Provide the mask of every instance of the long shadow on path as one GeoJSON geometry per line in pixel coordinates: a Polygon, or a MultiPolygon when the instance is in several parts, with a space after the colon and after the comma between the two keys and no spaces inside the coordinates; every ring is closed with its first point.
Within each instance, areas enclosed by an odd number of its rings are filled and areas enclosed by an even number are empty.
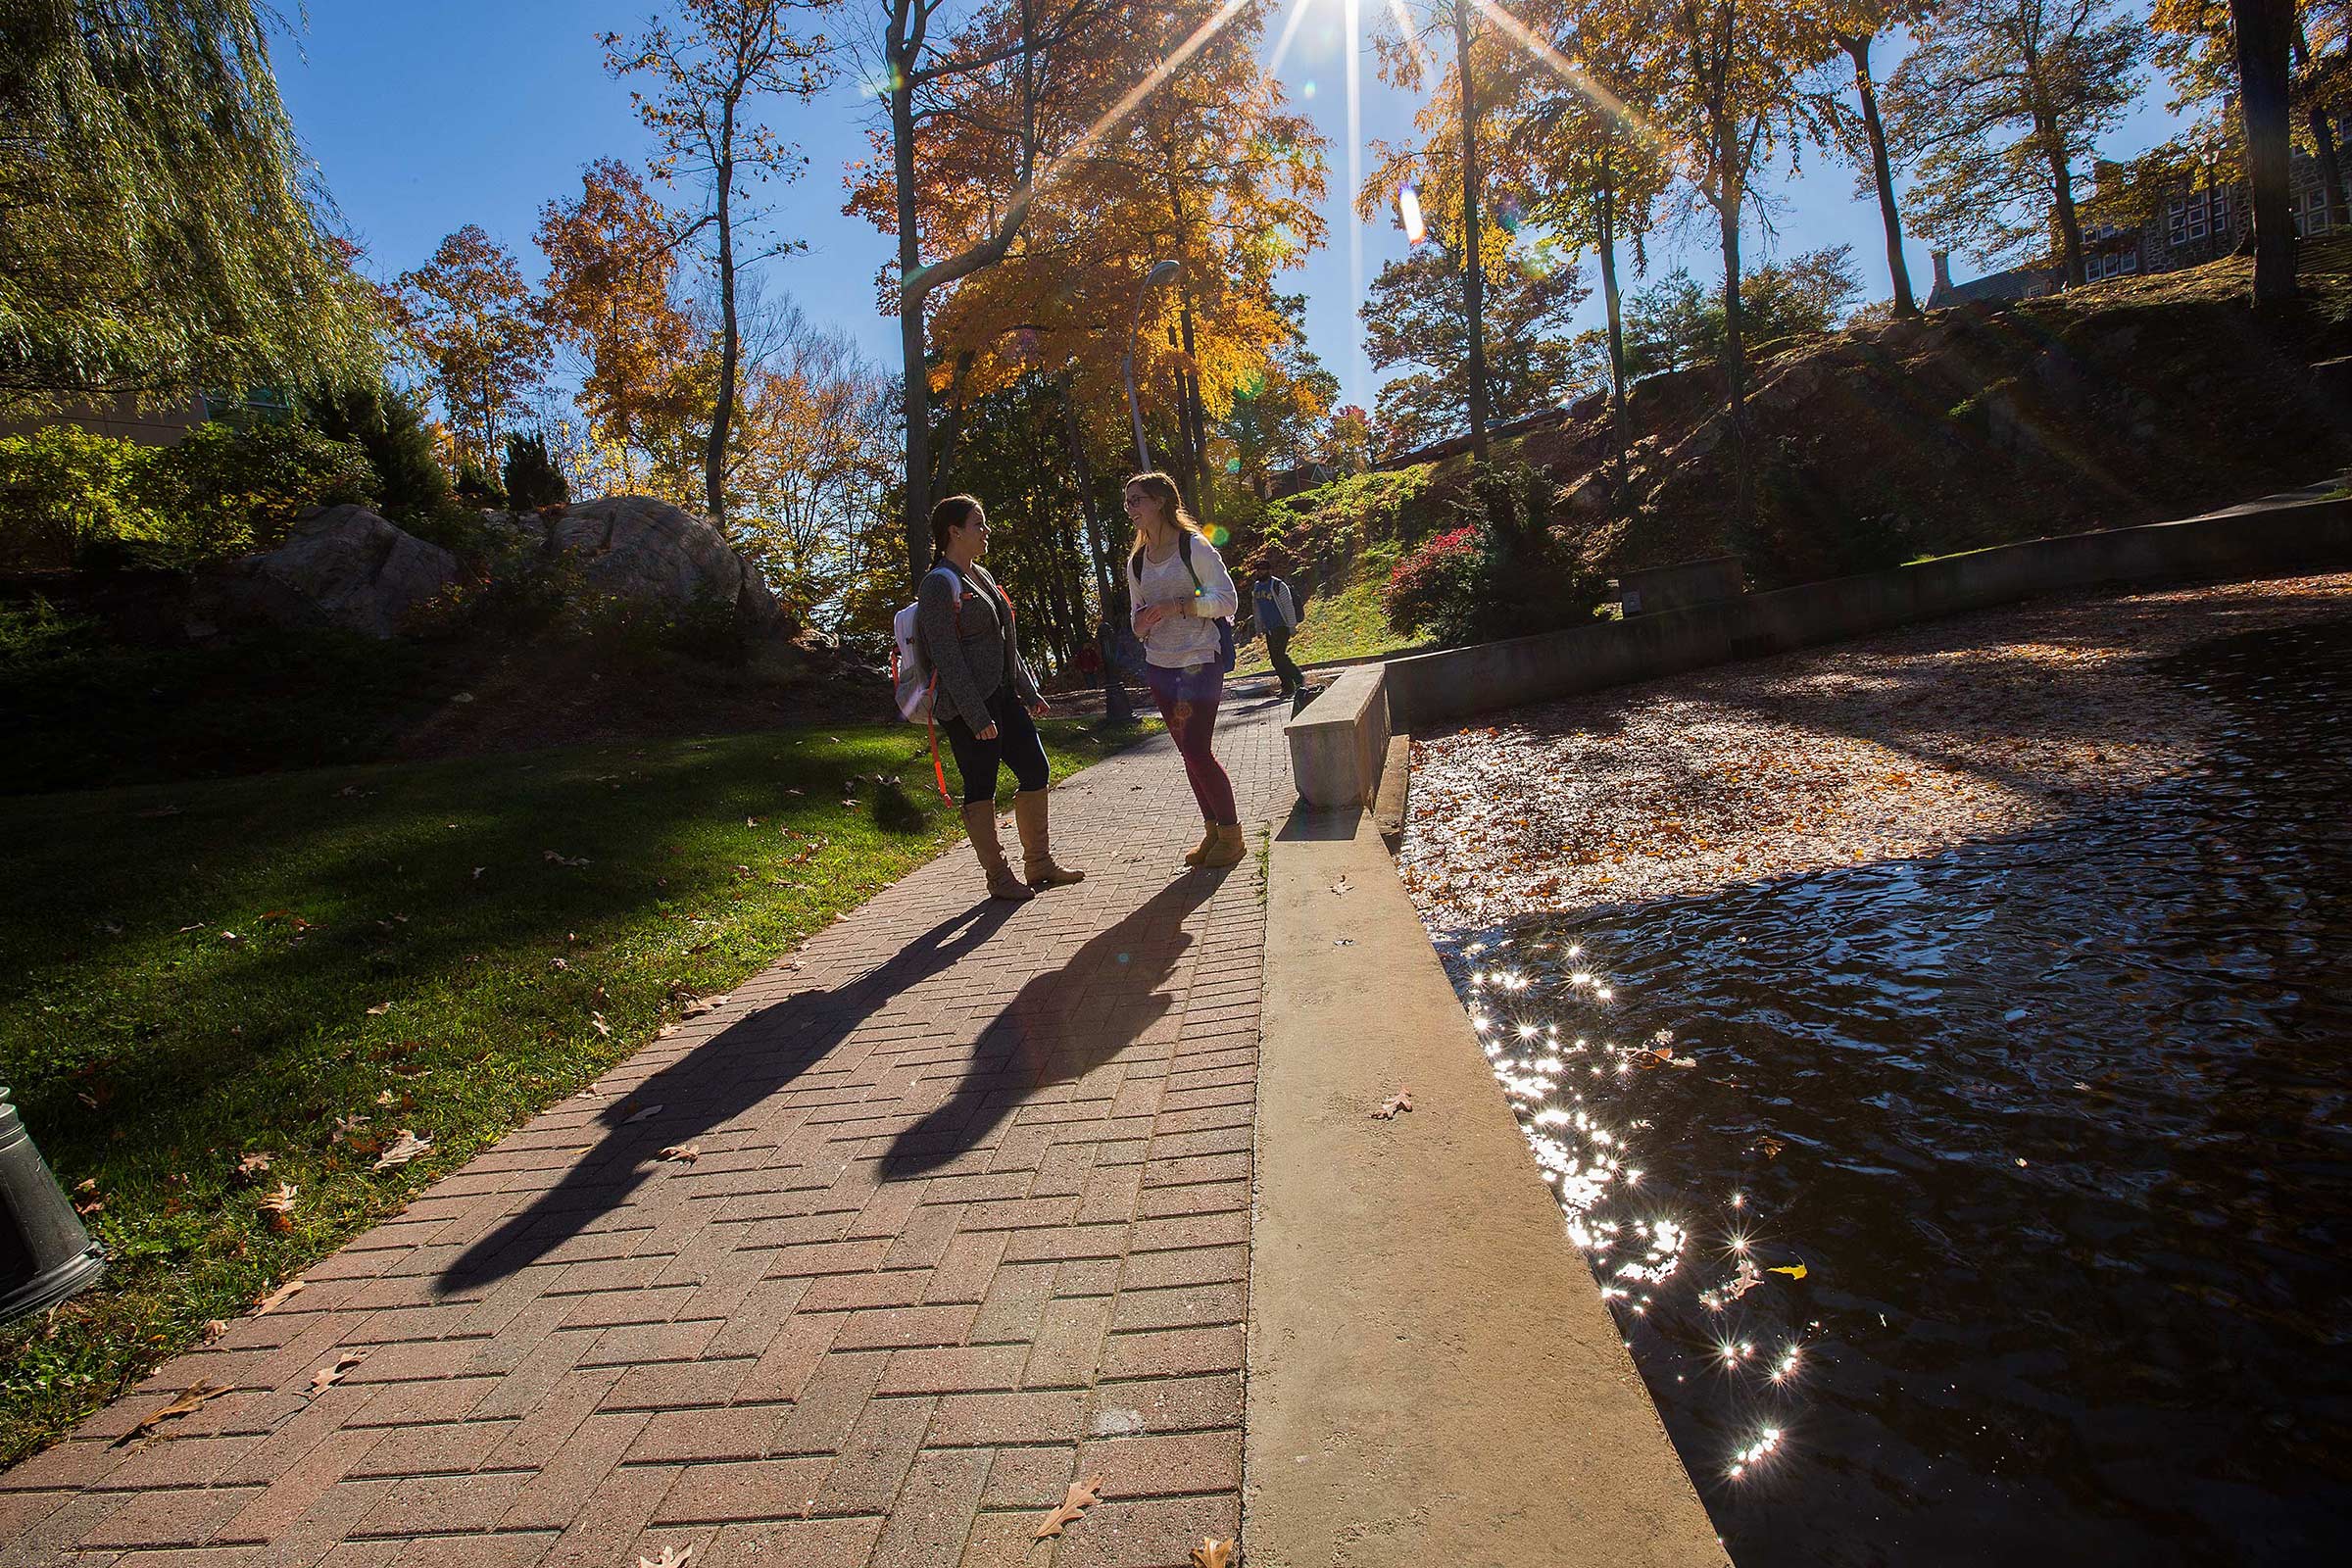
{"type": "Polygon", "coordinates": [[[802,993],[734,1023],[605,1108],[599,1118],[607,1130],[600,1146],[578,1157],[557,1185],[468,1248],[439,1278],[441,1294],[456,1295],[492,1283],[544,1258],[602,1215],[625,1202],[655,1172],[649,1157],[662,1145],[683,1144],[733,1122],[813,1067],[863,1023],[903,994],[956,963],[1004,926],[1015,906],[989,900],[932,927],[876,967],[835,990],[802,993]],[[631,1123],[648,1106],[661,1106],[660,1115],[631,1123]]]}
{"type": "Polygon", "coordinates": [[[1223,872],[1195,870],[1185,874],[1079,949],[1063,966],[1034,976],[980,1032],[969,1067],[952,1098],[898,1137],[882,1158],[884,1179],[921,1177],[978,1147],[1040,1090],[1058,1083],[1074,1083],[1148,1036],[1168,1015],[1177,999],[1167,984],[1195,939],[1184,923],[1222,884],[1223,872]]]}

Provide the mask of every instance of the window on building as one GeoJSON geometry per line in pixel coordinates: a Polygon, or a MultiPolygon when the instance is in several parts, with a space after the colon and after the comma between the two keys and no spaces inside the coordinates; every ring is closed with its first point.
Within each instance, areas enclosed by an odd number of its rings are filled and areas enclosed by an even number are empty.
{"type": "Polygon", "coordinates": [[[2135,249],[2124,253],[2121,258],[2121,270],[2125,273],[2132,273],[2138,271],[2139,256],[2135,249]]]}

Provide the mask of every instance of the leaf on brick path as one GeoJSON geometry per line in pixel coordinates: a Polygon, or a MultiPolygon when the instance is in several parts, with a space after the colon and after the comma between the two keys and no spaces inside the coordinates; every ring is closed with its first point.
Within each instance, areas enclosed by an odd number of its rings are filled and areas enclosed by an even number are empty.
{"type": "Polygon", "coordinates": [[[214,1319],[207,1322],[204,1329],[201,1343],[208,1345],[213,1344],[225,1335],[228,1330],[228,1324],[222,1319],[214,1319]]]}
{"type": "Polygon", "coordinates": [[[1372,1119],[1393,1120],[1399,1112],[1408,1112],[1416,1109],[1409,1092],[1401,1090],[1369,1114],[1372,1119]]]}
{"type": "Polygon", "coordinates": [[[400,1130],[393,1144],[384,1150],[370,1168],[377,1173],[403,1165],[431,1151],[432,1146],[430,1138],[419,1138],[412,1130],[404,1128],[400,1130]]]}
{"type": "Polygon", "coordinates": [[[1771,1267],[1768,1272],[1786,1275],[1794,1280],[1801,1280],[1807,1277],[1807,1266],[1800,1262],[1794,1265],[1771,1267]]]}
{"type": "Polygon", "coordinates": [[[658,1158],[662,1160],[692,1164],[699,1160],[699,1145],[683,1145],[666,1147],[660,1152],[658,1158]]]}
{"type": "Polygon", "coordinates": [[[1220,1541],[1204,1537],[1200,1545],[1192,1549],[1192,1568],[1231,1568],[1236,1543],[1230,1540],[1220,1541]]]}
{"type": "Polygon", "coordinates": [[[379,1016],[389,1012],[393,1004],[387,1001],[370,1006],[366,1010],[368,1016],[379,1016]]]}
{"type": "Polygon", "coordinates": [[[1062,1503],[1048,1511],[1034,1530],[1032,1540],[1060,1536],[1065,1525],[1081,1520],[1085,1509],[1101,1500],[1099,1494],[1105,1478],[1099,1474],[1082,1481],[1069,1484],[1062,1503]]]}
{"type": "Polygon", "coordinates": [[[1331,891],[1336,895],[1345,896],[1354,890],[1347,877],[1344,873],[1337,882],[1332,886],[1331,891]]]}
{"type": "Polygon", "coordinates": [[[201,1407],[204,1403],[228,1392],[227,1387],[200,1380],[175,1398],[148,1414],[116,1442],[117,1446],[124,1446],[156,1436],[164,1421],[185,1415],[201,1407]]]}
{"type": "Polygon", "coordinates": [[[258,1208],[273,1230],[284,1231],[291,1229],[291,1214],[295,1206],[298,1190],[294,1185],[281,1181],[273,1192],[259,1201],[258,1208]]]}
{"type": "Polygon", "coordinates": [[[640,1555],[637,1560],[639,1568],[681,1568],[694,1553],[694,1546],[689,1544],[681,1550],[670,1546],[663,1546],[660,1559],[649,1559],[640,1555]]]}
{"type": "Polygon", "coordinates": [[[343,1377],[367,1358],[368,1351],[344,1351],[330,1367],[321,1367],[314,1373],[305,1396],[312,1397],[340,1382],[343,1377]]]}
{"type": "Polygon", "coordinates": [[[259,1300],[254,1309],[253,1316],[265,1315],[307,1288],[307,1284],[298,1277],[287,1281],[259,1300]]]}
{"type": "Polygon", "coordinates": [[[649,1119],[661,1113],[664,1108],[664,1104],[657,1103],[643,1108],[626,1118],[620,1125],[632,1125],[649,1119]]]}

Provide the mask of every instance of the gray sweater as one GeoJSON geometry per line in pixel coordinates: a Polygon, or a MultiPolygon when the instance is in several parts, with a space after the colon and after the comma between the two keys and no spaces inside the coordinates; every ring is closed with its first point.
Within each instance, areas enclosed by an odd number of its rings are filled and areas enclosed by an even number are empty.
{"type": "Polygon", "coordinates": [[[1013,630],[998,608],[1002,591],[985,569],[975,564],[959,579],[955,568],[943,565],[926,573],[918,589],[918,629],[925,656],[938,674],[933,710],[940,721],[958,716],[975,731],[994,723],[986,700],[1009,682],[1013,695],[1026,708],[1041,701],[1035,679],[1019,656],[1013,630]]]}

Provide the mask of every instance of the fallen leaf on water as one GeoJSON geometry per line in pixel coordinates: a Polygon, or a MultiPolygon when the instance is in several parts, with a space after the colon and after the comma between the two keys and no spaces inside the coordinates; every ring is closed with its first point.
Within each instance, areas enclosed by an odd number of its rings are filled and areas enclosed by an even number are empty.
{"type": "Polygon", "coordinates": [[[1768,1159],[1776,1158],[1786,1146],[1781,1141],[1770,1136],[1763,1136],[1757,1146],[1768,1159]]]}
{"type": "Polygon", "coordinates": [[[190,1413],[211,1399],[228,1392],[226,1387],[200,1380],[174,1399],[151,1412],[116,1442],[118,1446],[155,1436],[163,1421],[190,1413]]]}
{"type": "Polygon", "coordinates": [[[255,1306],[254,1315],[265,1315],[297,1294],[307,1289],[306,1283],[299,1279],[290,1279],[263,1298],[255,1306]]]}
{"type": "Polygon", "coordinates": [[[666,1147],[660,1152],[658,1158],[662,1160],[692,1164],[699,1160],[699,1145],[686,1145],[666,1147]]]}
{"type": "Polygon", "coordinates": [[[1200,1545],[1192,1549],[1192,1568],[1231,1568],[1232,1556],[1236,1544],[1232,1541],[1219,1541],[1204,1537],[1200,1545]]]}
{"type": "Polygon", "coordinates": [[[400,1130],[393,1144],[386,1149],[373,1163],[372,1169],[377,1172],[403,1165],[430,1152],[432,1146],[429,1138],[419,1138],[411,1129],[400,1130]]]}
{"type": "Polygon", "coordinates": [[[1374,1119],[1393,1119],[1400,1112],[1412,1111],[1415,1107],[1409,1092],[1401,1090],[1369,1114],[1374,1119]]]}
{"type": "Polygon", "coordinates": [[[1081,1520],[1086,1508],[1100,1501],[1099,1490],[1105,1480],[1098,1474],[1083,1481],[1069,1484],[1062,1503],[1048,1511],[1033,1533],[1033,1540],[1061,1536],[1064,1525],[1081,1520]]]}
{"type": "Polygon", "coordinates": [[[1702,1294],[1701,1300],[1709,1307],[1720,1310],[1726,1303],[1737,1300],[1747,1293],[1763,1284],[1762,1276],[1750,1258],[1742,1257],[1739,1261],[1734,1278],[1712,1292],[1702,1294]]]}
{"type": "Polygon", "coordinates": [[[638,1556],[638,1568],[679,1568],[693,1555],[694,1545],[689,1544],[681,1550],[665,1545],[659,1560],[638,1556]]]}
{"type": "Polygon", "coordinates": [[[312,1397],[340,1382],[343,1376],[366,1359],[367,1351],[352,1351],[341,1354],[332,1366],[319,1368],[313,1375],[306,1397],[312,1397]]]}
{"type": "Polygon", "coordinates": [[[258,1207],[274,1230],[285,1231],[291,1228],[291,1214],[294,1209],[298,1189],[292,1184],[281,1181],[273,1192],[260,1200],[258,1207]]]}
{"type": "Polygon", "coordinates": [[[631,1125],[648,1119],[662,1112],[664,1106],[658,1103],[643,1108],[625,1119],[620,1125],[631,1125]]]}
{"type": "Polygon", "coordinates": [[[1789,1266],[1773,1266],[1769,1272],[1787,1275],[1794,1280],[1803,1280],[1807,1275],[1807,1267],[1801,1263],[1789,1266]]]}

